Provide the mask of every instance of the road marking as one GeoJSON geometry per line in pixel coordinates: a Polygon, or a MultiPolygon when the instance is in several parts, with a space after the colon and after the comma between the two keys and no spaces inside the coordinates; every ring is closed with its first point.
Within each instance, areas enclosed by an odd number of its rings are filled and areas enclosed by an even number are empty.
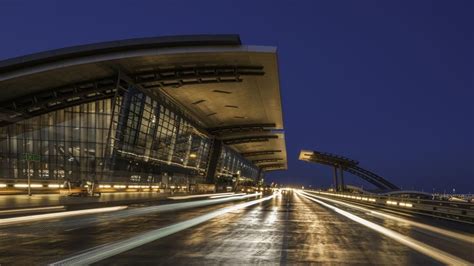
{"type": "Polygon", "coordinates": [[[90,214],[110,212],[126,209],[128,206],[116,206],[114,207],[98,208],[81,210],[69,211],[53,213],[33,215],[17,217],[8,218],[0,219],[0,226],[28,222],[44,220],[48,219],[61,218],[73,216],[90,214]]]}
{"type": "Polygon", "coordinates": [[[299,191],[296,192],[296,193],[310,200],[318,203],[352,220],[369,228],[395,240],[396,241],[445,264],[452,265],[471,265],[471,263],[448,253],[433,247],[389,229],[364,219],[360,217],[317,199],[306,195],[299,191]]]}
{"type": "Polygon", "coordinates": [[[463,234],[436,227],[429,225],[424,224],[399,217],[376,211],[356,205],[351,204],[341,201],[333,199],[328,198],[323,196],[318,196],[308,192],[300,191],[307,195],[339,204],[355,209],[361,210],[366,212],[370,215],[377,217],[385,218],[401,222],[433,232],[472,244],[474,243],[474,236],[471,234],[463,234]]]}
{"type": "Polygon", "coordinates": [[[181,222],[162,228],[143,233],[134,237],[117,242],[96,247],[74,256],[51,264],[49,265],[88,265],[105,259],[157,240],[167,236],[197,225],[227,213],[244,208],[272,199],[276,195],[272,195],[263,198],[239,204],[225,208],[181,222]]]}

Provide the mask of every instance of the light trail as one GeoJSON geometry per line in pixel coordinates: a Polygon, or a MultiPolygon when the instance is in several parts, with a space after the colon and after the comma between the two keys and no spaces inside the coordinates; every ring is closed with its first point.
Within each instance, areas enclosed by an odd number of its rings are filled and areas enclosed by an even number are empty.
{"type": "Polygon", "coordinates": [[[174,211],[205,206],[222,203],[239,200],[261,196],[263,193],[256,193],[252,194],[246,194],[239,196],[227,197],[223,198],[211,199],[207,199],[194,201],[175,203],[155,206],[145,207],[134,209],[130,209],[125,212],[114,214],[114,216],[122,218],[122,217],[126,217],[140,215],[148,214],[157,212],[174,211]]]}
{"type": "Polygon", "coordinates": [[[312,193],[301,191],[300,192],[310,196],[325,200],[346,206],[350,208],[357,209],[368,213],[376,217],[389,219],[392,220],[408,224],[412,226],[420,228],[436,233],[446,236],[473,244],[474,242],[474,236],[470,234],[463,234],[451,231],[433,226],[413,221],[373,210],[356,205],[333,199],[315,195],[312,193]]]}
{"type": "Polygon", "coordinates": [[[316,198],[305,195],[309,193],[303,193],[299,191],[296,191],[297,194],[326,207],[333,210],[338,213],[356,222],[382,234],[392,239],[417,251],[428,256],[445,264],[452,265],[472,265],[471,263],[455,256],[433,247],[421,242],[379,225],[364,219],[360,217],[331,205],[316,198]]]}
{"type": "Polygon", "coordinates": [[[96,208],[93,209],[79,210],[62,212],[42,214],[25,216],[0,219],[0,226],[8,225],[27,222],[37,221],[51,219],[82,215],[100,213],[110,212],[122,210],[127,208],[127,206],[114,206],[116,207],[96,208]]]}
{"type": "Polygon", "coordinates": [[[0,215],[15,214],[15,213],[28,212],[36,212],[53,210],[64,210],[64,206],[53,206],[49,207],[45,207],[31,208],[15,209],[5,210],[0,211],[0,215]]]}
{"type": "Polygon", "coordinates": [[[262,195],[261,193],[257,193],[253,194],[245,194],[245,195],[213,199],[207,199],[184,202],[174,203],[144,207],[134,208],[129,208],[121,211],[105,213],[92,219],[85,217],[72,220],[64,220],[59,223],[49,223],[38,225],[42,228],[46,228],[50,227],[53,228],[64,227],[66,231],[82,228],[98,223],[138,216],[171,211],[177,211],[199,207],[203,207],[218,204],[258,197],[262,195]]]}
{"type": "Polygon", "coordinates": [[[183,196],[179,196],[167,197],[170,199],[176,200],[185,199],[200,198],[205,197],[209,197],[221,195],[232,195],[235,193],[231,192],[233,193],[220,193],[202,194],[195,195],[183,196]]]}
{"type": "Polygon", "coordinates": [[[211,199],[218,198],[230,197],[239,196],[246,195],[246,193],[236,193],[238,194],[224,195],[220,195],[208,197],[211,199]]]}
{"type": "Polygon", "coordinates": [[[186,221],[181,222],[162,228],[143,233],[134,237],[110,244],[100,246],[90,249],[85,252],[63,260],[50,264],[51,265],[88,265],[116,255],[138,247],[164,237],[197,225],[222,215],[236,210],[244,208],[272,199],[276,195],[272,195],[263,198],[243,203],[228,207],[199,216],[186,221]]]}

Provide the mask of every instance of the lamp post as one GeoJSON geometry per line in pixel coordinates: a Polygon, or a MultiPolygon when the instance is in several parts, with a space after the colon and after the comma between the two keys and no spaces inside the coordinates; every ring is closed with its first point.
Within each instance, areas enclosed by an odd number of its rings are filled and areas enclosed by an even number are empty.
{"type": "Polygon", "coordinates": [[[30,170],[30,162],[31,161],[27,160],[27,178],[28,182],[27,180],[28,186],[28,196],[32,196],[31,189],[31,185],[30,170]]]}
{"type": "Polygon", "coordinates": [[[30,167],[30,161],[40,161],[40,155],[36,154],[32,154],[26,153],[24,155],[23,153],[23,158],[27,163],[27,175],[28,191],[28,195],[31,196],[32,196],[31,188],[31,184],[30,167]]]}

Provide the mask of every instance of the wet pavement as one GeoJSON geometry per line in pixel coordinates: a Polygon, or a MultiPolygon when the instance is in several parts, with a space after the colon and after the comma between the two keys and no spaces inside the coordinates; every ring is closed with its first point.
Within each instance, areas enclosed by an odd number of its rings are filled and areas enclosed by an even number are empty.
{"type": "MultiPolygon", "coordinates": [[[[333,211],[296,193],[289,192],[258,204],[226,213],[201,224],[181,231],[101,261],[96,264],[109,265],[150,264],[172,265],[255,264],[281,264],[314,263],[337,264],[376,264],[397,265],[404,264],[431,265],[440,263],[432,258],[333,211]]],[[[244,202],[236,201],[209,206],[170,212],[144,213],[137,215],[126,215],[126,211],[66,218],[4,227],[0,227],[0,264],[45,264],[61,260],[95,247],[133,237],[139,234],[198,217],[213,211],[244,202]]],[[[354,214],[419,241],[426,242],[470,262],[474,262],[474,258],[471,254],[472,244],[452,239],[419,229],[408,224],[374,217],[363,212],[345,208],[354,214]]],[[[154,204],[148,203],[131,205],[128,211],[148,207],[154,204]]],[[[473,227],[461,227],[469,235],[473,227]]],[[[452,228],[456,228],[457,224],[451,223],[452,228]]]]}
{"type": "Polygon", "coordinates": [[[107,265],[114,264],[124,265],[133,263],[175,265],[195,264],[199,265],[220,264],[240,265],[255,264],[333,263],[374,264],[436,264],[433,260],[376,233],[356,223],[343,218],[312,202],[292,193],[261,204],[257,206],[231,213],[200,226],[186,230],[163,239],[103,261],[99,264],[107,265]]]}

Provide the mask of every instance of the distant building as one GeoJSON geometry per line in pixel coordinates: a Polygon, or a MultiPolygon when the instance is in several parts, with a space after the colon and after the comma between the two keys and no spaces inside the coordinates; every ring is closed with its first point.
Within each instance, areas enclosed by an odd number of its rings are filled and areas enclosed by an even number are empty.
{"type": "Polygon", "coordinates": [[[265,172],[287,168],[276,48],[242,45],[238,35],[202,35],[135,39],[72,47],[0,61],[0,182],[11,184],[26,180],[28,176],[25,154],[31,154],[39,158],[30,162],[30,176],[35,182],[54,183],[70,180],[95,180],[120,184],[142,184],[162,186],[201,183],[231,184],[237,182],[257,183],[262,180],[265,172]]]}

